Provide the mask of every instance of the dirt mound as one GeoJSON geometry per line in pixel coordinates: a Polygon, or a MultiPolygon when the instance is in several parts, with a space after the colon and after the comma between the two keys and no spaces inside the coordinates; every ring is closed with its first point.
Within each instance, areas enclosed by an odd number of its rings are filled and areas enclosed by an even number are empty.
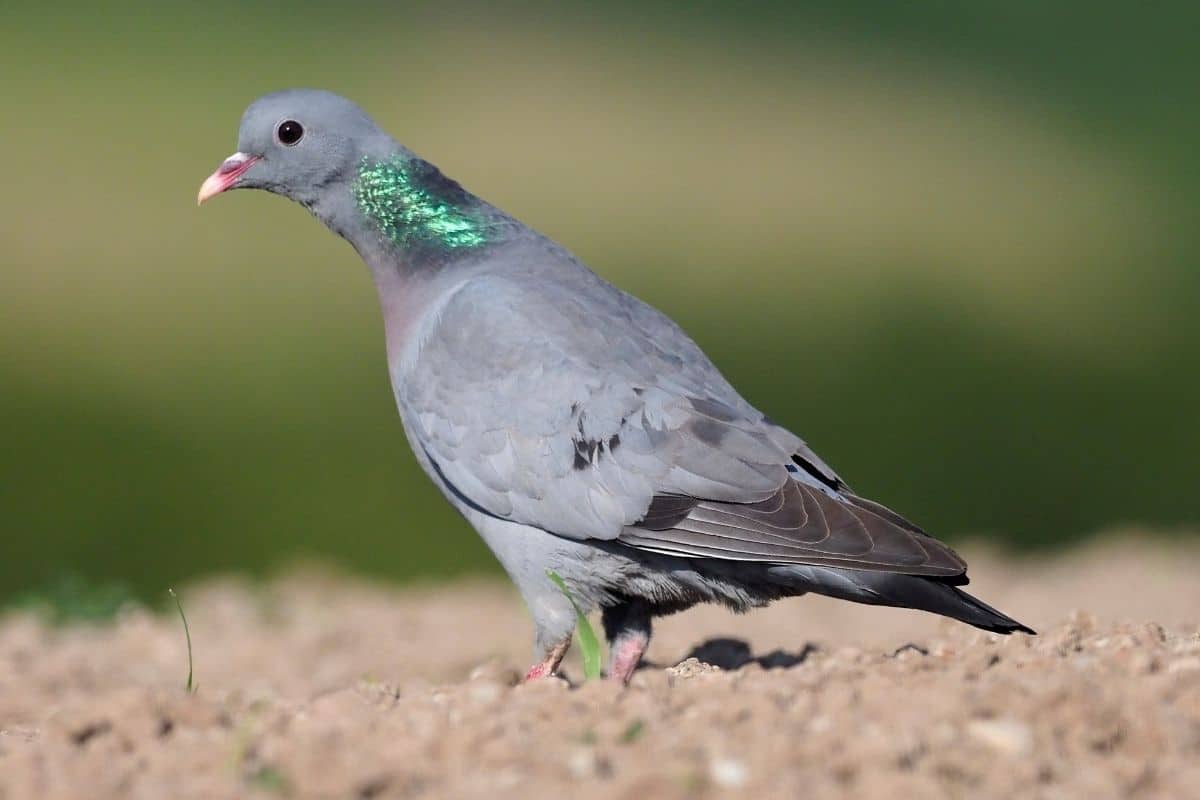
{"type": "MultiPolygon", "coordinates": [[[[718,609],[698,609],[661,622],[647,663],[626,690],[601,681],[573,687],[558,679],[516,686],[530,652],[530,626],[514,593],[501,583],[464,583],[398,591],[309,569],[262,587],[232,580],[209,581],[183,592],[195,643],[197,692],[185,694],[186,654],[180,621],[133,609],[109,626],[51,628],[29,613],[0,618],[0,798],[449,797],[591,798],[913,796],[1200,797],[1200,550],[1141,545],[1127,539],[1035,565],[974,553],[974,592],[1042,632],[1041,637],[1000,637],[915,613],[801,597],[740,618],[718,609]]],[[[579,677],[578,661],[569,660],[566,674],[579,677]]]]}

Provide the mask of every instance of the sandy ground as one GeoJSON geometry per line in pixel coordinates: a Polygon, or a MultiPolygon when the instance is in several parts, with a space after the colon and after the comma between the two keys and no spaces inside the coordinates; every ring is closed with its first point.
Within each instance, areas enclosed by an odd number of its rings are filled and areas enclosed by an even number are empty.
{"type": "MultiPolygon", "coordinates": [[[[186,653],[179,620],[132,609],[111,626],[50,628],[28,613],[0,617],[0,798],[448,797],[465,798],[884,797],[1200,797],[1200,547],[1171,547],[1127,537],[1040,563],[1020,563],[966,547],[977,593],[1042,632],[1041,637],[999,637],[917,613],[800,597],[739,618],[717,608],[698,609],[661,621],[646,664],[626,690],[604,681],[575,685],[557,679],[517,686],[530,654],[530,627],[520,602],[506,584],[480,582],[399,591],[308,568],[261,588],[235,580],[212,580],[184,591],[195,647],[197,692],[185,693],[186,653]]],[[[582,672],[572,655],[565,674],[577,680],[582,672]]]]}

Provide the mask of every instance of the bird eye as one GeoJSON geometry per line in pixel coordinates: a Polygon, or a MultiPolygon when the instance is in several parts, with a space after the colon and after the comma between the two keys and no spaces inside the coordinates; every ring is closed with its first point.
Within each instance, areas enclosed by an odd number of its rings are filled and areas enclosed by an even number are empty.
{"type": "Polygon", "coordinates": [[[279,124],[276,133],[279,142],[287,146],[292,146],[298,143],[304,135],[304,130],[299,122],[292,120],[287,120],[279,124]]]}

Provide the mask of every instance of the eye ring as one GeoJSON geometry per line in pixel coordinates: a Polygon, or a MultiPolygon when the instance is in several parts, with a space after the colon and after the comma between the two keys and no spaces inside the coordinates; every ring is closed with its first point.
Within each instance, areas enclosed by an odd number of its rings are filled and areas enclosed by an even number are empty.
{"type": "Polygon", "coordinates": [[[302,138],[304,134],[304,128],[299,122],[290,119],[282,122],[276,127],[276,138],[282,144],[289,147],[297,144],[302,138]]]}

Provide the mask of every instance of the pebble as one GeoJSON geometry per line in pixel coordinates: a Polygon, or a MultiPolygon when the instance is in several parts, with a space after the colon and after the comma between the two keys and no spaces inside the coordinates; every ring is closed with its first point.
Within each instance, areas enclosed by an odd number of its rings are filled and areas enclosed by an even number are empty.
{"type": "Polygon", "coordinates": [[[502,688],[498,683],[487,681],[477,681],[470,684],[468,690],[468,695],[473,703],[480,705],[490,705],[499,699],[502,694],[502,688]]]}
{"type": "Polygon", "coordinates": [[[715,784],[723,788],[735,789],[744,786],[748,777],[748,772],[743,762],[734,759],[724,758],[713,759],[710,765],[710,777],[715,784]]]}
{"type": "Polygon", "coordinates": [[[593,776],[596,771],[596,754],[591,748],[577,748],[568,756],[567,763],[568,771],[576,778],[587,778],[593,776]]]}
{"type": "Polygon", "coordinates": [[[1033,732],[1029,725],[1019,721],[1010,719],[992,719],[988,720],[974,720],[967,725],[968,734],[993,750],[1012,756],[1029,755],[1033,749],[1033,732]]]}

